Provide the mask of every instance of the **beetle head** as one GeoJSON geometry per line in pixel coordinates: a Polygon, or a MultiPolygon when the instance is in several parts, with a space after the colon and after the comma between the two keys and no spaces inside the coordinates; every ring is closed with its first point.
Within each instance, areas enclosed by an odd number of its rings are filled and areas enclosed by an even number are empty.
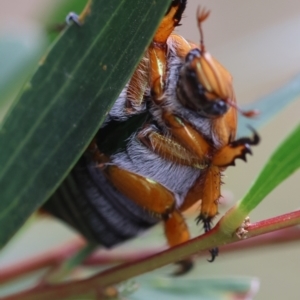
{"type": "Polygon", "coordinates": [[[213,59],[208,52],[203,52],[198,49],[192,49],[186,57],[186,61],[180,72],[180,76],[177,87],[177,93],[179,100],[184,106],[196,111],[202,116],[207,117],[218,117],[225,114],[229,108],[228,99],[232,99],[234,102],[234,94],[231,81],[232,81],[231,76],[217,61],[213,59]]]}
{"type": "Polygon", "coordinates": [[[200,116],[211,118],[219,117],[225,114],[231,106],[238,110],[244,115],[248,117],[251,117],[257,113],[253,111],[247,112],[242,112],[237,106],[235,102],[235,97],[232,82],[232,76],[225,68],[206,51],[203,38],[203,34],[201,24],[209,15],[209,11],[202,10],[198,9],[197,14],[198,25],[200,34],[200,48],[193,49],[187,54],[184,65],[182,66],[177,86],[177,96],[182,105],[197,112],[200,116]]]}
{"type": "Polygon", "coordinates": [[[232,78],[228,71],[215,60],[205,49],[201,24],[209,15],[209,11],[202,10],[198,9],[197,15],[199,31],[200,31],[200,49],[194,49],[189,52],[186,57],[185,62],[180,72],[180,76],[177,87],[177,93],[179,100],[184,106],[196,111],[202,116],[211,118],[221,116],[225,114],[229,108],[228,99],[234,100],[234,94],[232,86],[232,78]]]}

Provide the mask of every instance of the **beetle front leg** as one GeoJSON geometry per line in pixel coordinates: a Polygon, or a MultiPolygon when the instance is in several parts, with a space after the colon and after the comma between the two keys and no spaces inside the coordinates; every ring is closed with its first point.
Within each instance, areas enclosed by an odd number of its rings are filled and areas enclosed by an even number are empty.
{"type": "MultiPolygon", "coordinates": [[[[220,197],[221,176],[220,169],[216,166],[210,165],[207,169],[203,170],[204,174],[201,174],[189,191],[186,196],[183,204],[180,208],[181,212],[186,210],[198,201],[201,201],[201,209],[200,214],[197,219],[197,223],[201,222],[203,223],[204,231],[207,232],[211,230],[212,220],[218,213],[218,201],[220,197]]],[[[208,262],[213,262],[215,258],[218,254],[218,248],[214,248],[209,250],[211,254],[211,258],[208,262]]]]}
{"type": "Polygon", "coordinates": [[[204,169],[207,165],[204,157],[199,158],[184,147],[173,138],[162,134],[149,126],[149,127],[142,130],[137,136],[140,141],[152,151],[167,160],[171,161],[175,163],[184,165],[188,166],[192,166],[198,169],[204,169]]]}
{"type": "MultiPolygon", "coordinates": [[[[212,221],[214,217],[218,214],[218,202],[220,197],[221,175],[218,167],[214,166],[210,166],[212,167],[208,169],[204,183],[203,188],[203,196],[202,201],[201,212],[197,219],[197,223],[202,222],[205,232],[209,232],[212,227],[212,221]]],[[[209,250],[211,257],[208,261],[213,262],[218,254],[220,250],[216,247],[209,250]]]]}
{"type": "Polygon", "coordinates": [[[241,138],[228,144],[215,153],[212,160],[212,164],[213,164],[219,167],[225,167],[233,165],[234,167],[235,163],[235,160],[239,158],[245,160],[246,162],[246,155],[247,153],[252,154],[250,146],[252,145],[256,145],[259,143],[260,139],[258,134],[253,130],[253,137],[251,138],[245,137],[247,138],[241,138]]]}
{"type": "Polygon", "coordinates": [[[170,215],[164,222],[165,234],[167,238],[169,246],[175,246],[184,242],[190,239],[190,234],[186,223],[182,215],[178,210],[174,210],[170,215]]]}
{"type": "Polygon", "coordinates": [[[144,96],[149,85],[148,79],[148,75],[147,71],[149,67],[149,62],[148,57],[149,56],[145,55],[140,62],[129,82],[127,90],[126,105],[126,113],[133,113],[139,110],[140,107],[144,99],[144,96]]]}
{"type": "Polygon", "coordinates": [[[164,83],[166,78],[167,54],[167,40],[170,35],[173,31],[176,26],[178,26],[180,21],[187,2],[186,0],[173,0],[168,11],[160,24],[158,29],[148,50],[149,57],[150,61],[150,82],[152,97],[154,101],[158,104],[161,102],[161,97],[164,91],[164,83]]]}
{"type": "Polygon", "coordinates": [[[168,127],[170,132],[175,139],[197,157],[201,160],[204,161],[208,159],[208,156],[212,150],[210,145],[202,135],[197,131],[189,124],[179,117],[169,113],[163,113],[162,117],[168,127]]]}
{"type": "Polygon", "coordinates": [[[210,230],[209,224],[210,224],[213,218],[217,215],[218,211],[218,201],[220,197],[221,176],[219,168],[213,165],[210,165],[205,172],[203,180],[202,189],[202,195],[201,212],[199,218],[204,224],[204,228],[206,232],[210,230]]]}

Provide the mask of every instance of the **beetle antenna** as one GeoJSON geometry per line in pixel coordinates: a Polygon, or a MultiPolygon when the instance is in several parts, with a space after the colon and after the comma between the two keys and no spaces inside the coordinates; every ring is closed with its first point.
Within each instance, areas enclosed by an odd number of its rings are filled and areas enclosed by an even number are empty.
{"type": "Polygon", "coordinates": [[[198,6],[197,13],[198,28],[200,33],[200,49],[203,54],[206,50],[205,49],[204,40],[204,36],[201,24],[203,22],[207,19],[210,13],[210,11],[205,9],[204,7],[202,10],[200,6],[198,6]]]}
{"type": "Polygon", "coordinates": [[[225,101],[228,105],[232,107],[242,114],[244,116],[248,118],[256,117],[259,113],[259,111],[257,110],[253,110],[245,111],[240,108],[237,104],[229,99],[225,99],[227,100],[225,101]]]}

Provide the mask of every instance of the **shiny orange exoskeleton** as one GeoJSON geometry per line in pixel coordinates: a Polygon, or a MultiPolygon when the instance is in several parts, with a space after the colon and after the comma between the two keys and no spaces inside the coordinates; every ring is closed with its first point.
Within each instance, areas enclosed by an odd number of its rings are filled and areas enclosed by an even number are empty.
{"type": "MultiPolygon", "coordinates": [[[[259,143],[259,137],[255,132],[253,138],[243,138],[235,140],[237,124],[237,107],[230,73],[214,58],[206,51],[203,39],[202,23],[210,13],[204,10],[198,10],[197,19],[200,35],[200,45],[188,42],[183,37],[173,33],[174,28],[178,26],[187,0],[174,0],[159,27],[149,47],[130,80],[123,90],[99,131],[88,149],[69,176],[45,206],[51,212],[75,227],[86,237],[109,247],[135,236],[149,227],[161,220],[164,225],[168,245],[173,246],[186,241],[191,237],[182,213],[197,202],[202,202],[197,222],[203,222],[205,231],[210,231],[212,221],[218,212],[218,202],[220,197],[221,175],[227,166],[233,165],[237,158],[245,159],[246,153],[251,153],[250,146],[259,143]]],[[[217,254],[217,249],[211,249],[212,261],[217,254]]],[[[248,117],[254,112],[241,112],[248,117]]]]}

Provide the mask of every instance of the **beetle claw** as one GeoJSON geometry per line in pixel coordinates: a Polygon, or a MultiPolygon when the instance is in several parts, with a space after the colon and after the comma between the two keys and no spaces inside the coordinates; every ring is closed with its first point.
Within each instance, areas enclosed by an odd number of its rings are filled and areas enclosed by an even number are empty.
{"type": "Polygon", "coordinates": [[[253,154],[251,148],[249,144],[247,144],[245,145],[246,151],[245,153],[247,153],[251,155],[253,154]]]}
{"type": "Polygon", "coordinates": [[[236,156],[233,160],[229,165],[234,166],[235,164],[235,160],[239,158],[247,162],[247,160],[246,155],[248,154],[252,155],[253,154],[251,148],[251,146],[257,145],[260,141],[260,138],[256,131],[251,127],[249,125],[250,130],[253,132],[253,136],[249,138],[250,137],[241,138],[235,141],[231,142],[231,147],[233,148],[237,148],[241,146],[243,146],[243,148],[240,155],[236,156]]]}
{"type": "Polygon", "coordinates": [[[212,263],[218,255],[219,253],[219,249],[216,247],[209,250],[209,251],[211,255],[211,259],[207,259],[208,262],[212,263]]]}
{"type": "Polygon", "coordinates": [[[200,217],[203,222],[203,225],[205,233],[209,232],[211,229],[211,220],[209,219],[210,220],[205,220],[201,217],[200,217]]]}
{"type": "Polygon", "coordinates": [[[188,0],[173,0],[170,6],[169,7],[168,11],[166,12],[166,16],[167,15],[172,7],[177,7],[177,10],[175,15],[174,16],[174,20],[176,20],[176,25],[174,26],[178,26],[182,25],[180,23],[182,16],[183,13],[186,7],[187,1],[188,0]]]}
{"type": "MultiPolygon", "coordinates": [[[[206,233],[210,231],[212,227],[212,223],[211,218],[205,219],[204,219],[202,215],[199,215],[196,220],[197,226],[201,221],[203,222],[203,226],[205,233],[206,233]]],[[[206,261],[210,262],[213,262],[218,255],[219,253],[219,249],[216,247],[209,250],[210,255],[211,253],[211,258],[206,261]]]]}
{"type": "Polygon", "coordinates": [[[173,274],[172,272],[172,276],[179,276],[183,275],[187,273],[194,267],[194,263],[192,259],[190,258],[182,260],[181,260],[175,263],[175,264],[180,266],[178,268],[173,274]]]}
{"type": "Polygon", "coordinates": [[[258,134],[255,129],[250,126],[248,126],[251,131],[252,131],[253,135],[251,138],[247,137],[241,138],[231,143],[232,147],[237,147],[241,145],[249,146],[246,148],[250,148],[250,144],[252,146],[256,145],[260,142],[260,138],[258,134]]]}

